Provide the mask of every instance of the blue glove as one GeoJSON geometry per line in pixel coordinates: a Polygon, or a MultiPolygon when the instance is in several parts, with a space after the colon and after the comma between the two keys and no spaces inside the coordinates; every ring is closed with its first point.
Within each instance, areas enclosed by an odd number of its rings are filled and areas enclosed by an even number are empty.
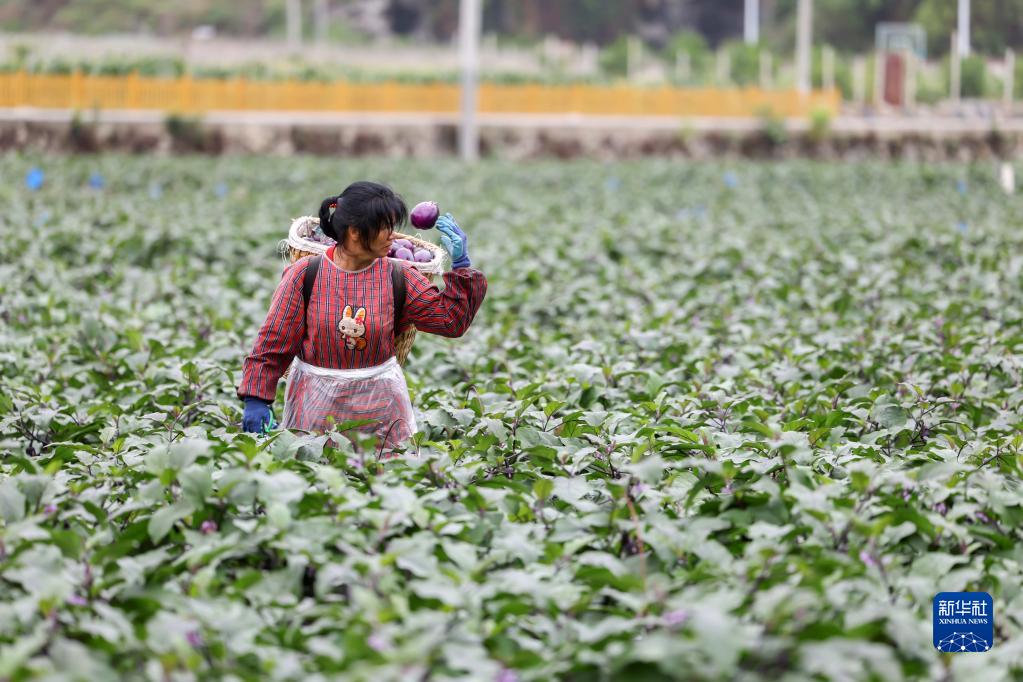
{"type": "Polygon", "coordinates": [[[468,254],[467,236],[454,220],[450,213],[446,213],[438,218],[435,227],[442,235],[441,240],[441,245],[451,256],[453,269],[470,267],[471,263],[468,254]]]}
{"type": "Polygon", "coordinates": [[[245,406],[243,418],[243,431],[250,433],[265,433],[276,426],[271,408],[271,403],[262,399],[253,397],[245,397],[245,406]]]}

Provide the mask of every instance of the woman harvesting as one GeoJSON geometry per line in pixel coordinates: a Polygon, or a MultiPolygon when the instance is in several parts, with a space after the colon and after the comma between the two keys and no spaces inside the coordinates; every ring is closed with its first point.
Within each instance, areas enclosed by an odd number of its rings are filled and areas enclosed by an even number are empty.
{"type": "Polygon", "coordinates": [[[322,432],[333,422],[369,420],[363,430],[378,434],[389,449],[411,436],[417,429],[405,379],[395,357],[395,337],[411,324],[419,330],[448,337],[459,337],[468,329],[486,293],[487,281],[483,273],[471,267],[465,234],[448,213],[438,218],[436,226],[452,259],[452,270],[444,274],[445,288],[442,292],[414,267],[402,267],[387,257],[395,238],[395,229],[409,218],[404,201],[388,187],[372,182],[355,182],[337,196],[324,199],[319,212],[322,232],[335,241],[318,263],[315,256],[302,258],[285,269],[252,350],[243,363],[243,376],[236,393],[245,403],[243,430],[257,433],[273,424],[271,408],[279,379],[294,360],[287,384],[282,426],[288,429],[322,432]],[[395,301],[395,293],[405,289],[404,300],[395,301]]]}

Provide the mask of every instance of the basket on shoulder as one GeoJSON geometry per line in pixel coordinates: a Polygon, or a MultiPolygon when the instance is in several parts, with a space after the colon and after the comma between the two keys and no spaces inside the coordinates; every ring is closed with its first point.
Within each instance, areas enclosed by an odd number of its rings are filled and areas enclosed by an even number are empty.
{"type": "MultiPolygon", "coordinates": [[[[319,226],[319,218],[310,216],[302,216],[292,222],[287,239],[282,240],[280,244],[280,252],[292,263],[306,256],[322,254],[336,242],[325,235],[319,226]]],[[[403,260],[399,261],[403,267],[414,267],[433,281],[443,270],[443,260],[446,253],[440,246],[405,233],[400,233],[400,238],[408,240],[415,246],[416,250],[427,249],[434,258],[426,262],[403,260]]],[[[406,330],[395,338],[396,357],[399,364],[404,365],[413,344],[417,331],[414,325],[410,325],[406,330]]]]}

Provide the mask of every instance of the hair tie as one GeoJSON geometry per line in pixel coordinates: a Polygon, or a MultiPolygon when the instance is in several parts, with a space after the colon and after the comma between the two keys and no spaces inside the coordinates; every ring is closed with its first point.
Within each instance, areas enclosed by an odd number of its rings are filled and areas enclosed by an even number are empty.
{"type": "Polygon", "coordinates": [[[334,209],[337,207],[337,203],[335,201],[334,203],[332,203],[328,206],[332,209],[334,209]]]}

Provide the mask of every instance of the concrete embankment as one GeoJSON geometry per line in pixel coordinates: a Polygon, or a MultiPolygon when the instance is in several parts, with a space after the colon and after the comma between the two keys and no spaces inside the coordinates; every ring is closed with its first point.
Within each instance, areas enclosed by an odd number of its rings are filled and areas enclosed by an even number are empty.
{"type": "MultiPolygon", "coordinates": [[[[902,159],[913,161],[971,161],[1018,158],[1023,152],[1023,118],[893,117],[844,116],[814,125],[805,120],[701,119],[578,116],[570,115],[483,115],[479,119],[482,154],[512,159],[581,157],[602,160],[656,156],[691,159],[740,158],[902,159]]],[[[454,154],[457,146],[457,116],[429,114],[333,114],[212,112],[200,118],[182,118],[149,111],[78,112],[44,109],[0,109],[0,149],[64,153],[178,153],[428,157],[454,154]]]]}

